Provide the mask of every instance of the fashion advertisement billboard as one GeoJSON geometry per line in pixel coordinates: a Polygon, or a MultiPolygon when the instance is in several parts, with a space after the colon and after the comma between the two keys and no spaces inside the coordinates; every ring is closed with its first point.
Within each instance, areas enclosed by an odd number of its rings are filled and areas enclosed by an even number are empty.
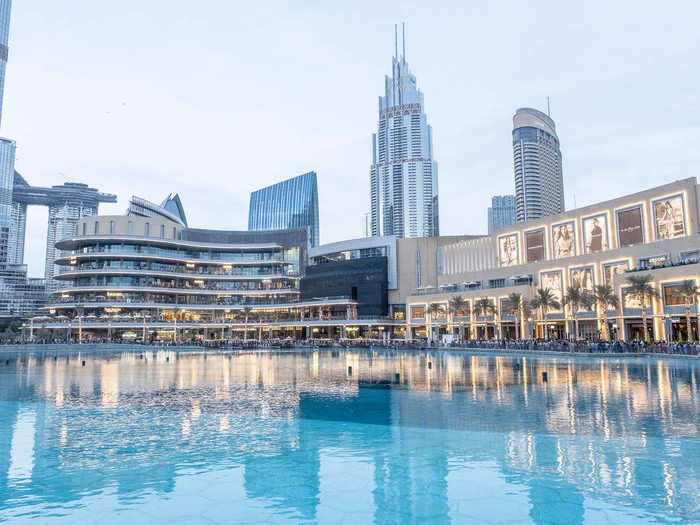
{"type": "Polygon", "coordinates": [[[541,261],[545,259],[545,230],[543,229],[525,232],[526,253],[526,259],[528,263],[541,261]]]}
{"type": "Polygon", "coordinates": [[[510,235],[505,235],[498,238],[499,248],[499,258],[500,266],[505,267],[519,264],[519,257],[518,234],[508,234],[510,235]]]}
{"type": "Polygon", "coordinates": [[[576,245],[575,224],[574,221],[552,226],[553,250],[554,258],[561,258],[575,256],[576,254],[576,245]]]}
{"type": "Polygon", "coordinates": [[[619,246],[628,246],[644,242],[643,222],[642,207],[636,207],[625,210],[621,210],[617,212],[617,216],[618,236],[619,246]]]}
{"type": "Polygon", "coordinates": [[[671,239],[684,236],[685,232],[684,212],[683,199],[680,194],[675,196],[654,201],[653,205],[656,236],[657,239],[671,239]]]}
{"type": "Polygon", "coordinates": [[[594,253],[607,250],[609,249],[609,239],[607,215],[601,214],[599,215],[590,217],[583,219],[582,224],[584,239],[585,253],[594,253]]]}
{"type": "MultiPolygon", "coordinates": [[[[554,271],[541,272],[540,277],[540,287],[544,289],[549,289],[556,300],[562,305],[563,299],[563,275],[562,271],[558,270],[554,271]]],[[[561,312],[561,308],[559,309],[551,309],[550,312],[561,312]]]]}

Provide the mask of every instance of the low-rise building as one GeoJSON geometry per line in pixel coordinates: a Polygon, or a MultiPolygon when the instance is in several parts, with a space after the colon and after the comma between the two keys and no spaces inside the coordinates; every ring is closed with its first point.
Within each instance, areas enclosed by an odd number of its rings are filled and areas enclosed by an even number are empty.
{"type": "Polygon", "coordinates": [[[196,338],[215,339],[341,337],[347,336],[382,337],[381,320],[357,319],[357,302],[348,296],[302,299],[299,284],[306,268],[308,239],[308,228],[274,231],[223,231],[186,228],[181,223],[158,217],[120,216],[97,216],[79,220],[78,230],[82,234],[58,242],[56,247],[63,252],[56,263],[65,269],[55,277],[62,283],[46,308],[49,318],[40,322],[41,326],[74,338],[107,338],[169,339],[196,338]]]}
{"type": "MultiPolygon", "coordinates": [[[[688,339],[684,301],[678,294],[679,285],[687,279],[700,284],[700,238],[698,234],[700,189],[694,177],[608,201],[504,228],[487,237],[459,240],[439,246],[434,258],[435,274],[427,278],[423,273],[422,282],[431,281],[429,286],[417,287],[406,300],[408,310],[407,337],[435,337],[443,333],[472,338],[531,336],[565,337],[574,335],[575,316],[579,326],[579,336],[594,338],[603,333],[612,333],[617,339],[632,340],[642,337],[643,314],[639,299],[631,293],[628,278],[633,275],[649,274],[659,297],[650,298],[646,310],[650,338],[669,340],[688,339]],[[595,285],[610,285],[621,303],[619,308],[602,310],[600,305],[574,312],[571,306],[563,304],[568,286],[574,286],[592,295],[595,285]],[[549,289],[561,306],[525,315],[509,313],[507,298],[513,292],[531,300],[539,287],[549,289]],[[460,297],[467,302],[457,313],[450,310],[450,299],[460,297]],[[487,299],[494,308],[484,311],[474,311],[479,299],[487,299]]],[[[399,258],[399,275],[407,268],[418,267],[411,253],[399,258]]],[[[697,300],[690,307],[693,337],[697,340],[697,300]]]]}

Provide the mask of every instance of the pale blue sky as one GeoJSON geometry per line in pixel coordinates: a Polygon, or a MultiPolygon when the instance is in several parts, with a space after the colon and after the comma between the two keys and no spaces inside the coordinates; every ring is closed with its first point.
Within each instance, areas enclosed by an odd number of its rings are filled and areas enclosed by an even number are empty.
{"type": "MultiPolygon", "coordinates": [[[[133,193],[159,202],[169,191],[179,191],[192,227],[246,229],[249,191],[311,169],[318,171],[322,243],[360,236],[362,216],[368,209],[368,172],[371,159],[371,135],[377,124],[377,100],[391,64],[394,22],[407,21],[407,59],[423,91],[439,169],[441,232],[447,234],[486,232],[486,210],[492,194],[513,193],[511,118],[517,106],[544,108],[549,94],[562,147],[567,207],[581,206],[658,184],[696,175],[700,164],[700,2],[352,2],[260,2],[153,0],[14,0],[2,134],[18,141],[17,169],[36,186],[80,181],[118,195],[118,205],[102,206],[102,213],[123,213],[133,193]]],[[[46,211],[31,209],[26,257],[32,275],[42,275],[46,211]]]]}

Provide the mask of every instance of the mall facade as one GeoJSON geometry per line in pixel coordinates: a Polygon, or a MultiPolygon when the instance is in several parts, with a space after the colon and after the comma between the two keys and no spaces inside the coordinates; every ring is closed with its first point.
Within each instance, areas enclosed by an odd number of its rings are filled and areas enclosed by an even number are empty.
{"type": "MultiPolygon", "coordinates": [[[[602,324],[607,316],[608,333],[621,340],[630,341],[642,337],[642,305],[630,292],[628,278],[633,275],[650,275],[658,295],[647,306],[649,337],[658,340],[688,340],[685,300],[677,292],[685,279],[700,285],[700,238],[698,234],[700,189],[695,178],[689,178],[623,197],[531,221],[508,226],[487,237],[457,240],[435,248],[433,253],[417,253],[415,259],[399,260],[399,273],[411,273],[406,269],[416,268],[416,281],[423,280],[423,284],[406,293],[407,321],[407,337],[436,338],[446,334],[466,338],[515,337],[518,322],[518,334],[565,338],[574,336],[574,315],[568,304],[541,315],[534,311],[530,319],[516,319],[507,313],[507,296],[515,292],[527,299],[533,298],[537,288],[548,288],[561,305],[568,286],[577,286],[592,294],[595,285],[606,284],[612,287],[620,302],[619,309],[602,312],[598,306],[578,312],[579,336],[594,339],[606,333],[602,324]],[[475,302],[487,298],[493,307],[487,316],[474,314],[475,302]],[[459,312],[450,312],[449,300],[458,296],[467,302],[459,312]],[[419,259],[432,260],[435,271],[427,281],[425,268],[420,268],[419,259]]],[[[690,308],[693,339],[698,340],[697,299],[690,308]]]]}
{"type": "MultiPolygon", "coordinates": [[[[529,301],[539,288],[547,288],[561,305],[568,286],[577,286],[591,294],[598,283],[610,285],[621,302],[619,308],[603,312],[598,306],[578,311],[579,336],[594,340],[605,333],[626,341],[642,338],[642,304],[630,293],[629,276],[649,275],[658,294],[646,307],[649,336],[658,340],[688,340],[686,302],[679,294],[680,285],[687,279],[700,284],[700,189],[694,177],[586,207],[502,228],[489,236],[480,235],[397,239],[393,236],[356,239],[313,247],[308,228],[266,231],[221,231],[190,228],[164,214],[85,217],[78,221],[78,235],[57,242],[58,285],[43,316],[30,320],[29,331],[47,327],[54,336],[77,338],[189,339],[348,338],[431,340],[448,338],[480,339],[542,336],[568,338],[574,337],[574,313],[568,305],[516,319],[506,308],[508,295],[516,292],[529,301]],[[473,307],[484,298],[493,306],[486,316],[473,307]],[[461,296],[466,307],[451,312],[450,300],[461,296]]],[[[690,308],[692,337],[698,337],[696,301],[690,308]]]]}
{"type": "Polygon", "coordinates": [[[357,301],[345,296],[301,298],[300,283],[308,262],[309,228],[271,231],[226,231],[193,229],[160,215],[151,217],[133,216],[98,216],[81,219],[78,225],[79,235],[58,242],[55,247],[61,251],[55,262],[63,268],[55,277],[59,282],[44,316],[31,319],[29,328],[33,336],[36,329],[49,329],[54,337],[85,340],[94,339],[183,340],[200,339],[339,338],[343,337],[386,338],[385,319],[358,319],[357,301]]]}

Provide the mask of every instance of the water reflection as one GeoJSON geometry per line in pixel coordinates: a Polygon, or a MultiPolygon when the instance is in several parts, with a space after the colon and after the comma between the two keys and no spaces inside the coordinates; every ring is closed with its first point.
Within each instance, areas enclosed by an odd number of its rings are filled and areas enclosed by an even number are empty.
{"type": "Polygon", "coordinates": [[[218,472],[218,483],[229,488],[223,499],[230,508],[233,486],[239,484],[246,507],[256,502],[275,519],[330,521],[349,512],[358,512],[358,520],[385,523],[430,520],[436,522],[460,521],[464,517],[575,523],[619,516],[651,520],[658,516],[700,521],[700,449],[697,362],[680,360],[597,360],[473,355],[460,353],[318,352],[177,353],[136,351],[107,354],[6,354],[0,358],[0,520],[33,517],[46,522],[48,509],[57,518],[89,503],[94,496],[115,493],[117,505],[129,509],[173,495],[180,497],[184,480],[203,484],[192,491],[206,498],[216,492],[211,482],[196,476],[218,472]]]}

